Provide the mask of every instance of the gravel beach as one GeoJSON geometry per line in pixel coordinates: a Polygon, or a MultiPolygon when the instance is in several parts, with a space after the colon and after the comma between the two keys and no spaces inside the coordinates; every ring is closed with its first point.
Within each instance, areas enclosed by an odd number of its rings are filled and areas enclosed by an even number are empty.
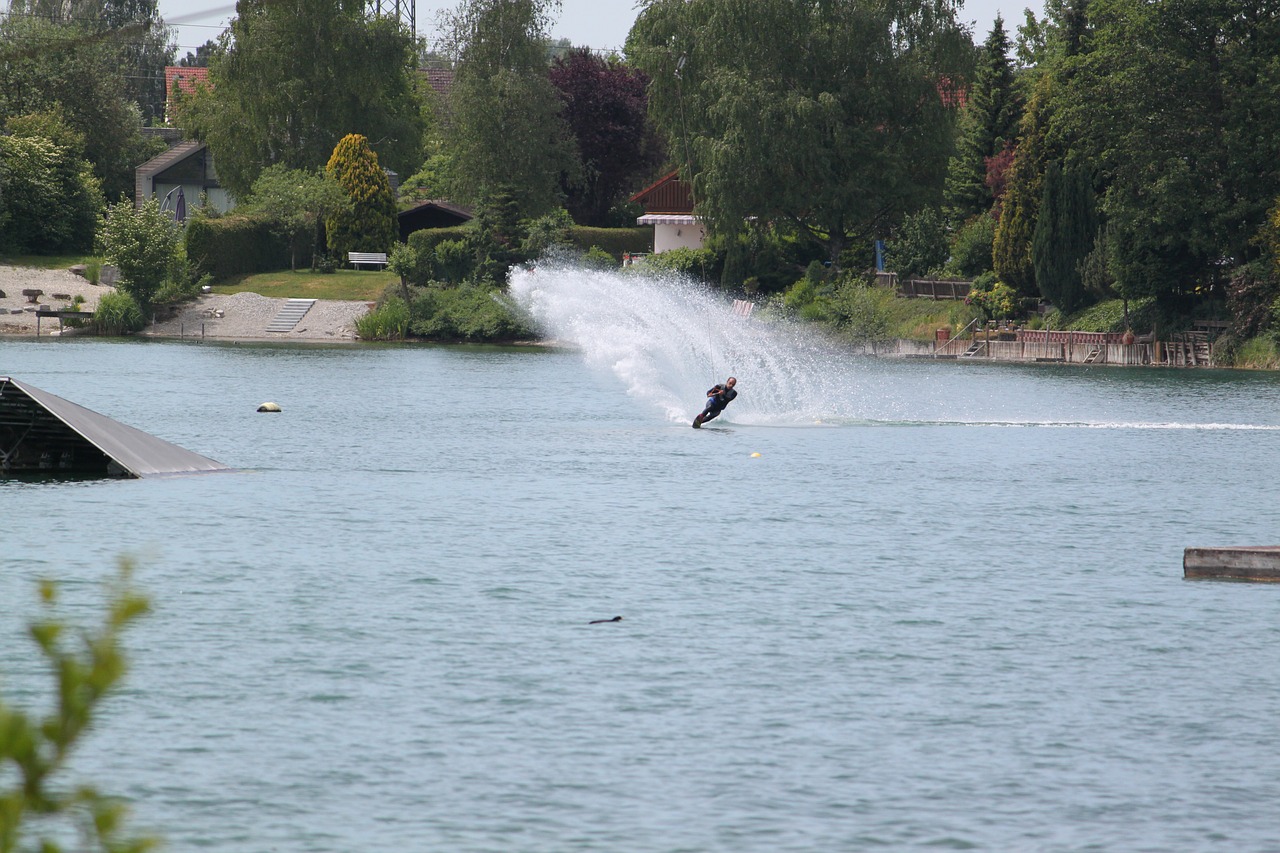
{"type": "MultiPolygon", "coordinates": [[[[80,294],[86,300],[79,310],[94,311],[100,295],[110,292],[113,288],[92,284],[86,279],[65,270],[48,270],[9,266],[0,266],[0,318],[0,335],[34,335],[37,327],[35,312],[40,305],[56,309],[72,310],[71,298],[80,294]],[[33,304],[21,291],[33,289],[44,291],[33,304]]],[[[45,319],[40,321],[40,332],[42,336],[58,332],[59,322],[55,319],[45,319]]]]}
{"type": "MultiPolygon", "coordinates": [[[[292,330],[285,332],[268,332],[267,327],[288,301],[249,293],[231,295],[206,294],[163,315],[138,336],[166,338],[192,337],[216,340],[355,341],[355,321],[369,310],[369,302],[317,300],[292,330]]],[[[80,310],[93,311],[101,295],[112,290],[110,286],[94,285],[84,278],[64,270],[46,270],[0,265],[0,336],[35,336],[37,329],[36,309],[40,304],[55,309],[71,309],[70,300],[79,294],[86,300],[80,310]],[[32,304],[21,292],[33,289],[44,291],[32,304]]],[[[79,330],[61,330],[58,319],[44,318],[39,321],[40,337],[79,334],[79,330]]]]}

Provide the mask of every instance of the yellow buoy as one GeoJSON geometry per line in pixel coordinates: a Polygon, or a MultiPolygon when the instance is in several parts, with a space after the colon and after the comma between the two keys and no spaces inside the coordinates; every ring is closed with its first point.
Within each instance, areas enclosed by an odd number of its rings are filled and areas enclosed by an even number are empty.
{"type": "Polygon", "coordinates": [[[754,452],[751,454],[751,458],[760,458],[761,454],[758,452],[754,452]]]}
{"type": "Polygon", "coordinates": [[[279,405],[274,402],[265,402],[259,406],[257,410],[259,412],[280,412],[282,411],[279,405]]]}

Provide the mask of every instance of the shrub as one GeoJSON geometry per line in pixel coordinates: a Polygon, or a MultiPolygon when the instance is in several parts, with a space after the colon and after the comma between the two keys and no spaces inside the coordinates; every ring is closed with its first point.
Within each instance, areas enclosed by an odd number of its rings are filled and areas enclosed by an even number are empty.
{"type": "Polygon", "coordinates": [[[555,249],[569,246],[569,233],[575,224],[567,211],[561,209],[533,220],[527,224],[522,253],[529,258],[538,258],[555,249]]]}
{"type": "Polygon", "coordinates": [[[993,269],[992,250],[995,231],[995,222],[990,215],[983,214],[968,221],[958,232],[950,249],[951,256],[946,268],[951,272],[961,277],[974,278],[993,269]]]}
{"type": "Polygon", "coordinates": [[[152,197],[139,208],[126,201],[111,207],[101,229],[100,240],[104,259],[118,267],[120,274],[120,288],[132,295],[141,307],[147,308],[165,281],[178,275],[177,265],[181,228],[160,210],[160,202],[152,197]]]}
{"type": "Polygon", "coordinates": [[[903,278],[919,277],[941,268],[948,258],[949,250],[946,223],[940,211],[935,208],[926,208],[905,217],[896,235],[887,244],[887,268],[903,278]]]}
{"type": "Polygon", "coordinates": [[[400,297],[391,297],[374,309],[356,320],[356,330],[362,340],[403,340],[408,331],[410,323],[410,309],[400,297]]]}
{"type": "Polygon", "coordinates": [[[1231,358],[1230,364],[1235,367],[1272,370],[1280,367],[1280,352],[1275,341],[1267,336],[1260,336],[1245,341],[1234,348],[1229,354],[1231,358]]]}
{"type": "Polygon", "coordinates": [[[875,287],[860,281],[850,280],[842,284],[828,301],[828,314],[840,332],[855,342],[878,342],[890,339],[893,335],[892,304],[896,298],[891,291],[875,287]]]}
{"type": "Polygon", "coordinates": [[[92,320],[92,325],[97,333],[105,335],[125,335],[140,331],[145,325],[145,319],[142,311],[136,300],[128,293],[123,290],[105,294],[100,298],[92,320]]]}
{"type": "Polygon", "coordinates": [[[718,281],[720,274],[721,260],[714,251],[707,249],[678,248],[661,253],[647,256],[641,268],[652,271],[665,271],[674,272],[694,277],[706,282],[718,281]]]}
{"type": "Polygon", "coordinates": [[[409,234],[405,244],[416,251],[433,251],[437,244],[444,241],[459,241],[466,243],[475,231],[477,227],[469,223],[465,225],[443,228],[420,229],[409,234]]]}
{"type": "Polygon", "coordinates": [[[993,271],[981,275],[973,282],[969,295],[964,302],[979,308],[988,319],[1007,319],[1016,315],[1020,304],[1016,292],[1006,284],[997,280],[993,271]]]}
{"type": "MultiPolygon", "coordinates": [[[[63,325],[70,328],[80,328],[84,326],[85,322],[82,318],[74,317],[70,317],[60,320],[63,325]]],[[[73,297],[69,306],[69,310],[77,311],[81,310],[85,302],[85,298],[80,294],[75,294],[73,297]]]]}
{"type": "Polygon", "coordinates": [[[593,246],[582,256],[582,265],[590,269],[605,270],[612,270],[618,268],[618,260],[600,246],[593,246]]]}
{"type": "Polygon", "coordinates": [[[465,285],[457,288],[429,288],[420,292],[413,301],[411,330],[415,336],[436,340],[483,342],[503,342],[531,336],[531,332],[521,319],[517,311],[496,291],[482,286],[465,285]]]}
{"type": "Polygon", "coordinates": [[[618,228],[601,228],[575,225],[568,230],[568,242],[579,250],[585,252],[593,247],[597,247],[608,253],[617,261],[621,261],[624,254],[645,254],[653,252],[653,230],[651,226],[642,226],[618,228]]]}

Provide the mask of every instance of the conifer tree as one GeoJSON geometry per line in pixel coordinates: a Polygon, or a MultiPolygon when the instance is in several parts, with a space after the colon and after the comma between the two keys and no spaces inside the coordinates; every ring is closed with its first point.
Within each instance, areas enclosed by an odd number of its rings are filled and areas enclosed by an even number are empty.
{"type": "Polygon", "coordinates": [[[1020,122],[1018,143],[1007,178],[1001,213],[993,242],[993,267],[999,279],[1024,296],[1038,295],[1032,259],[1032,243],[1039,208],[1044,170],[1055,149],[1049,137],[1049,125],[1052,113],[1053,79],[1047,74],[1039,79],[1020,122]]]}
{"type": "Polygon", "coordinates": [[[990,210],[993,198],[986,181],[988,159],[999,154],[1006,143],[1014,140],[1020,111],[1014,87],[1014,74],[1008,55],[1010,44],[1001,16],[997,16],[990,34],[985,41],[974,84],[961,115],[957,153],[950,161],[946,184],[946,203],[953,222],[958,223],[990,210]]]}
{"type": "Polygon", "coordinates": [[[326,167],[326,173],[342,187],[351,203],[349,207],[335,212],[326,219],[328,246],[333,256],[343,260],[349,251],[388,252],[396,238],[397,225],[395,200],[387,176],[378,164],[378,159],[363,135],[349,133],[339,141],[326,167]]]}
{"type": "Polygon", "coordinates": [[[1064,314],[1071,314],[1085,303],[1085,292],[1080,271],[1081,264],[1093,247],[1097,225],[1092,185],[1087,170],[1078,165],[1063,169],[1056,161],[1049,165],[1044,177],[1042,198],[1032,246],[1032,256],[1037,286],[1044,298],[1051,302],[1064,314]]]}

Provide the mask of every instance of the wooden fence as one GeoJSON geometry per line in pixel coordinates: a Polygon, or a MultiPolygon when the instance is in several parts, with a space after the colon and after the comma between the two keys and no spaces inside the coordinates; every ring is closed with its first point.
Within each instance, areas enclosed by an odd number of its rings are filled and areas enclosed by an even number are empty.
{"type": "Polygon", "coordinates": [[[896,273],[877,272],[876,277],[878,285],[894,289],[897,296],[905,298],[923,298],[937,300],[963,300],[968,296],[972,285],[971,281],[955,279],[900,279],[896,273]]]}

